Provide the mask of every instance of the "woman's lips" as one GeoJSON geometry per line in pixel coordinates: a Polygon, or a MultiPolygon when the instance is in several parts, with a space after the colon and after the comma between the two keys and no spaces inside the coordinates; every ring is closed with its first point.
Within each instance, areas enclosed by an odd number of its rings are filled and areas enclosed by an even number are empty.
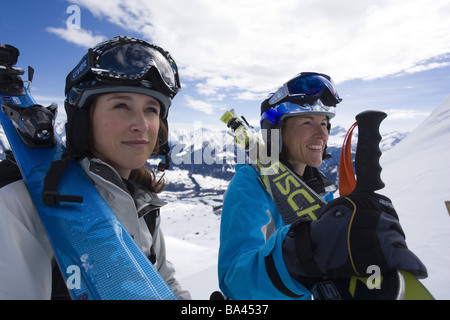
{"type": "Polygon", "coordinates": [[[127,146],[135,148],[143,148],[147,146],[148,142],[144,140],[130,140],[121,142],[127,146]]]}

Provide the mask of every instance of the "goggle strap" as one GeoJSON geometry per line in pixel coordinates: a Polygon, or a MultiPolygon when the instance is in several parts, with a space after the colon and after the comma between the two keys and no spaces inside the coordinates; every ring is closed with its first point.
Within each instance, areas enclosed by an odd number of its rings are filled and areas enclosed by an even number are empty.
{"type": "Polygon", "coordinates": [[[69,74],[66,79],[66,88],[71,88],[78,84],[79,83],[91,72],[93,57],[93,49],[89,48],[88,52],[81,60],[77,65],[69,74]]]}

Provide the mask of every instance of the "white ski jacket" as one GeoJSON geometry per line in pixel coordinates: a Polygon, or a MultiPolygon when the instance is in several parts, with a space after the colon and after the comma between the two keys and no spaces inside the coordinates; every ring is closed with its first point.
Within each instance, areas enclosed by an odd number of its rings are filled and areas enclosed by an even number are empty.
{"type": "MultiPolygon", "coordinates": [[[[0,189],[0,299],[50,299],[52,291],[52,270],[55,263],[55,257],[47,236],[34,205],[23,180],[19,180],[0,189]]],[[[106,201],[146,256],[150,256],[150,249],[152,245],[156,256],[155,267],[172,289],[179,299],[191,299],[189,292],[183,290],[175,278],[175,271],[170,262],[166,260],[166,255],[164,239],[160,226],[160,217],[157,216],[155,230],[152,236],[143,217],[138,216],[139,212],[147,205],[158,208],[165,204],[157,195],[136,186],[132,198],[125,183],[112,167],[97,159],[90,160],[86,158],[79,162],[106,201]]]]}

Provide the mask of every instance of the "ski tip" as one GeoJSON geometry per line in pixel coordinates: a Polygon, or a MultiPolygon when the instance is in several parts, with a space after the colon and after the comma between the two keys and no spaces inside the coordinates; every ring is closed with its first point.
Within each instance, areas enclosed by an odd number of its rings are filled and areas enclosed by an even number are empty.
{"type": "Polygon", "coordinates": [[[234,118],[233,114],[229,111],[227,111],[222,115],[223,116],[219,119],[226,124],[227,124],[234,118]]]}
{"type": "Polygon", "coordinates": [[[433,296],[428,290],[415,276],[408,272],[401,270],[398,272],[402,275],[404,284],[404,293],[403,300],[436,300],[433,296]]]}

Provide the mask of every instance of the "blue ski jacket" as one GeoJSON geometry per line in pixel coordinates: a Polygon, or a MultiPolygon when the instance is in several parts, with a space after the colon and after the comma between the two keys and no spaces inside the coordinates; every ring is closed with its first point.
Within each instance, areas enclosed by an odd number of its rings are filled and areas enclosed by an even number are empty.
{"type": "MultiPolygon", "coordinates": [[[[283,242],[289,230],[290,225],[285,225],[279,212],[271,196],[266,189],[257,170],[250,165],[237,165],[235,175],[231,181],[224,198],[221,221],[218,269],[219,283],[220,288],[224,295],[230,299],[243,300],[299,299],[303,300],[311,298],[311,292],[290,275],[283,254],[283,242]]],[[[333,197],[332,192],[320,195],[327,201],[331,201],[333,197]]]]}

